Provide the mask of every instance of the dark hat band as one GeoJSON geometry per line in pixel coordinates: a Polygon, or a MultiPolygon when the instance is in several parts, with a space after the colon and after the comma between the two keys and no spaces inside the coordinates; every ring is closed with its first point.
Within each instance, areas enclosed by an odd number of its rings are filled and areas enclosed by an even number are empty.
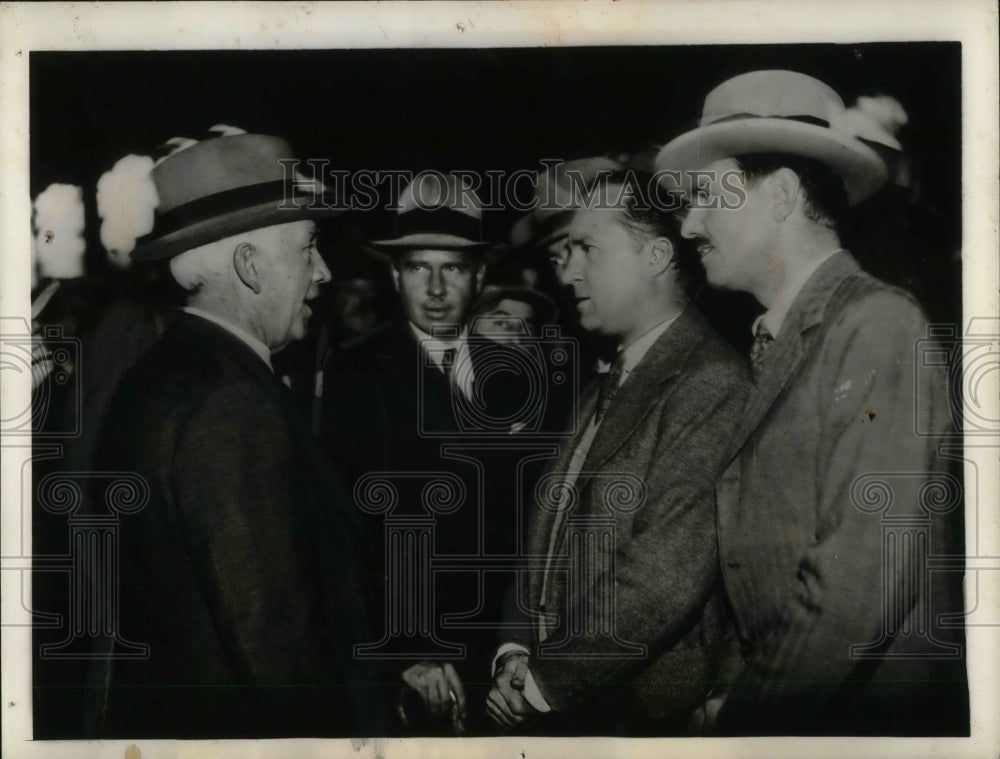
{"type": "Polygon", "coordinates": [[[797,121],[827,128],[831,127],[829,121],[812,115],[764,115],[748,112],[729,115],[713,120],[708,124],[712,125],[732,121],[750,119],[775,119],[797,121]]]}
{"type": "Polygon", "coordinates": [[[136,241],[139,246],[194,225],[231,213],[274,202],[276,209],[299,210],[310,206],[296,203],[296,199],[314,199],[318,196],[301,188],[301,184],[277,180],[227,190],[190,201],[157,216],[153,231],[136,241]]]}
{"type": "Polygon", "coordinates": [[[394,229],[396,237],[403,237],[416,234],[446,234],[477,242],[482,242],[482,231],[480,221],[453,209],[443,207],[432,209],[415,209],[400,213],[395,220],[394,229]]]}

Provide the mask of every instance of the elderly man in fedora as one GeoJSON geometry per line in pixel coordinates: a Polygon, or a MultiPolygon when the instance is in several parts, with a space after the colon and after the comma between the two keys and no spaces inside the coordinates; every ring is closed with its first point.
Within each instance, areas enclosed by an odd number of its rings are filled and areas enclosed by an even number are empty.
{"type": "Polygon", "coordinates": [[[313,199],[284,177],[282,161],[293,157],[285,140],[269,136],[240,134],[201,141],[168,157],[151,170],[159,203],[154,228],[131,253],[136,265],[160,261],[187,293],[187,304],[156,345],[125,377],[110,404],[97,448],[96,470],[136,472],[149,487],[149,504],[121,520],[118,549],[121,593],[118,603],[118,631],[128,640],[148,645],[148,657],[95,661],[102,684],[99,735],[116,737],[197,738],[365,735],[386,731],[372,673],[352,657],[353,645],[370,636],[355,588],[353,505],[272,373],[271,354],[306,334],[311,300],[330,274],[316,250],[313,199]]]}
{"type": "Polygon", "coordinates": [[[665,145],[656,159],[657,169],[691,194],[682,232],[696,243],[711,285],[753,293],[765,311],[752,325],[755,386],[732,438],[732,461],[717,488],[721,569],[743,648],[745,666],[723,700],[716,727],[723,734],[819,734],[968,735],[967,691],[960,628],[941,624],[943,615],[962,612],[961,574],[925,571],[927,553],[951,553],[960,518],[960,486],[938,459],[938,444],[949,423],[947,390],[935,375],[919,377],[915,348],[928,334],[926,317],[911,296],[866,274],[841,245],[837,224],[849,205],[862,202],[886,180],[886,167],[872,149],[849,133],[842,99],[823,82],[793,71],[754,71],[725,81],[707,95],[700,126],[665,145]],[[914,526],[928,542],[897,549],[899,524],[914,526]],[[942,488],[952,494],[940,504],[929,494],[942,488]],[[919,434],[914,423],[918,413],[928,424],[919,434]]]}
{"type": "MultiPolygon", "coordinates": [[[[434,555],[479,555],[481,538],[487,545],[503,526],[491,526],[497,514],[480,512],[483,507],[476,462],[448,450],[448,444],[462,443],[464,427],[458,411],[476,404],[477,364],[466,323],[483,281],[489,244],[482,238],[482,206],[475,194],[454,175],[430,171],[418,174],[401,192],[394,218],[394,237],[370,242],[370,251],[388,264],[392,282],[399,296],[400,318],[328,357],[323,365],[321,437],[333,460],[346,462],[351,483],[380,476],[400,494],[391,514],[365,515],[368,537],[367,601],[377,627],[385,625],[389,642],[372,654],[401,662],[402,680],[422,697],[415,700],[405,692],[401,710],[414,732],[473,732],[484,711],[485,677],[495,631],[488,627],[442,628],[442,615],[474,612],[483,600],[482,614],[490,615],[490,603],[501,594],[480,593],[478,572],[454,572],[420,579],[434,586],[408,590],[433,600],[427,630],[398,631],[386,603],[405,602],[387,582],[398,571],[384,550],[388,520],[404,517],[434,518],[434,555]],[[448,508],[432,514],[425,507],[426,488],[436,481],[457,484],[448,508]]],[[[491,460],[485,463],[487,477],[496,468],[491,460]]]]}

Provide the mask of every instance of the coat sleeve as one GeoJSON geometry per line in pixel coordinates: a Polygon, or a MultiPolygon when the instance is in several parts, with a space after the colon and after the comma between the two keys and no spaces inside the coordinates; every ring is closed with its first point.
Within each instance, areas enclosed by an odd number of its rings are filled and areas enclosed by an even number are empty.
{"type": "MultiPolygon", "coordinates": [[[[615,551],[613,576],[598,575],[577,599],[601,583],[613,585],[616,632],[619,639],[642,646],[645,652],[641,659],[615,657],[612,640],[585,632],[571,636],[557,659],[542,657],[532,661],[531,669],[547,702],[556,710],[565,710],[593,695],[599,686],[631,677],[674,646],[691,630],[720,584],[716,532],[714,484],[725,463],[724,456],[735,423],[743,407],[749,385],[740,365],[734,361],[713,365],[693,382],[688,397],[699,399],[682,415],[672,409],[661,417],[654,451],[645,481],[646,501],[634,523],[632,538],[615,551]]],[[[549,640],[562,640],[566,635],[566,618],[549,640]]],[[[703,696],[711,684],[697,683],[703,696]]]]}
{"type": "Polygon", "coordinates": [[[930,375],[917,377],[915,348],[926,333],[926,321],[918,307],[903,295],[885,289],[847,306],[824,340],[820,365],[831,369],[816,387],[821,439],[816,462],[816,535],[801,555],[796,574],[797,592],[782,616],[783,626],[764,643],[731,692],[720,719],[751,720],[750,729],[762,729],[761,719],[781,721],[763,728],[776,731],[812,723],[835,699],[849,697],[851,682],[865,678],[866,661],[852,654],[850,647],[885,641],[884,631],[896,630],[914,607],[918,584],[883,539],[883,519],[925,519],[931,514],[923,509],[926,486],[945,482],[939,466],[935,473],[935,437],[917,434],[915,418],[918,406],[939,431],[948,425],[946,387],[930,375]]]}

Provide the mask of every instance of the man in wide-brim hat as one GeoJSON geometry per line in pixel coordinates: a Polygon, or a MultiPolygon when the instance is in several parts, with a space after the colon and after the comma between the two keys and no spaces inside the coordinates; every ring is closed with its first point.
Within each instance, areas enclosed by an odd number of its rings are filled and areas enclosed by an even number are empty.
{"type": "Polygon", "coordinates": [[[96,470],[136,472],[149,486],[149,504],[122,518],[119,533],[120,575],[102,579],[120,583],[116,632],[111,651],[136,652],[138,643],[148,646],[148,656],[97,662],[106,714],[97,734],[116,737],[203,738],[360,735],[386,730],[370,670],[353,658],[353,644],[371,637],[355,589],[354,508],[349,496],[300,421],[270,366],[271,353],[305,335],[311,301],[330,274],[316,250],[314,216],[323,212],[306,187],[286,176],[283,162],[293,157],[286,141],[272,136],[240,134],[201,141],[172,154],[151,170],[157,205],[153,231],[137,241],[133,261],[163,260],[187,295],[187,305],[174,319],[158,344],[127,374],[109,406],[97,451],[96,470]]]}
{"type": "MultiPolygon", "coordinates": [[[[865,201],[886,179],[886,168],[875,152],[850,133],[842,99],[823,82],[793,71],[755,71],[725,81],[706,95],[700,127],[669,141],[656,158],[656,168],[689,192],[690,206],[681,232],[696,243],[710,284],[752,293],[766,311],[753,323],[755,388],[734,434],[733,461],[718,485],[718,532],[723,579],[743,646],[745,665],[725,696],[717,722],[720,733],[801,734],[957,735],[969,730],[961,630],[942,628],[937,621],[948,612],[962,613],[961,587],[942,573],[915,576],[917,557],[889,551],[886,528],[894,519],[920,523],[934,553],[952,553],[948,538],[961,501],[944,510],[926,502],[927,488],[945,487],[950,477],[936,456],[938,437],[949,425],[946,389],[935,376],[917,376],[915,346],[928,335],[926,318],[913,297],[866,274],[841,244],[836,225],[849,205],[865,201]],[[875,504],[870,488],[888,488],[889,500],[875,504]],[[930,434],[916,434],[917,413],[930,434]]],[[[706,710],[710,722],[721,695],[706,710]]]]}

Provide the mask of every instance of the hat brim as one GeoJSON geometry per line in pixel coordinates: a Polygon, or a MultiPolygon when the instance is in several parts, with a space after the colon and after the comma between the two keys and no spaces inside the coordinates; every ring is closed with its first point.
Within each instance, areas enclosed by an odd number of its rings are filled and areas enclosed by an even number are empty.
{"type": "Polygon", "coordinates": [[[731,120],[698,128],[677,137],[662,148],[655,159],[656,172],[678,172],[681,176],[681,189],[686,190],[690,179],[686,173],[699,170],[716,161],[744,154],[763,153],[778,153],[795,155],[816,160],[830,167],[843,177],[850,205],[861,203],[884,185],[887,179],[887,168],[876,152],[856,139],[824,127],[788,119],[772,118],[747,118],[731,120]]]}
{"type": "Polygon", "coordinates": [[[428,249],[454,251],[480,254],[488,263],[495,244],[491,242],[479,242],[451,235],[432,233],[420,233],[392,239],[371,241],[362,247],[363,251],[369,255],[389,264],[408,251],[428,249]]]}
{"type": "Polygon", "coordinates": [[[525,215],[512,226],[510,236],[513,246],[521,250],[532,252],[544,250],[557,241],[568,236],[567,228],[572,220],[575,210],[571,208],[561,210],[543,217],[532,216],[533,212],[525,215]]]}
{"type": "Polygon", "coordinates": [[[152,261],[168,259],[187,251],[231,236],[261,228],[304,220],[324,220],[343,213],[343,209],[325,207],[313,208],[306,207],[290,208],[280,208],[273,202],[233,211],[189,225],[178,231],[150,239],[137,245],[131,255],[133,261],[152,261]]]}
{"type": "Polygon", "coordinates": [[[369,243],[373,248],[390,250],[428,248],[447,249],[476,249],[491,246],[490,242],[476,241],[450,234],[421,232],[390,239],[376,240],[369,243]]]}

